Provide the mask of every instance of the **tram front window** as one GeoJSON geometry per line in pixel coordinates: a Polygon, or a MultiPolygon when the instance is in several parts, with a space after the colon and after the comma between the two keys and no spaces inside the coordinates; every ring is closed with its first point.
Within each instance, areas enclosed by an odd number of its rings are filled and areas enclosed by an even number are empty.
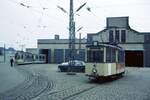
{"type": "Polygon", "coordinates": [[[89,51],[88,54],[88,62],[104,62],[103,57],[104,59],[104,54],[102,50],[95,50],[97,51],[92,50],[94,51],[89,51]]]}

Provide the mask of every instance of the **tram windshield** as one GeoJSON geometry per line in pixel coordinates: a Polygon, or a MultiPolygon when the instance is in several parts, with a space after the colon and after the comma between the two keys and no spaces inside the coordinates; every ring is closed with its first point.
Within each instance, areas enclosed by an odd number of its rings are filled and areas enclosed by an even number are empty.
{"type": "Polygon", "coordinates": [[[104,54],[104,51],[102,50],[96,49],[98,50],[94,50],[88,51],[88,59],[87,57],[88,62],[104,62],[104,58],[103,60],[104,56],[103,58],[104,54]]]}

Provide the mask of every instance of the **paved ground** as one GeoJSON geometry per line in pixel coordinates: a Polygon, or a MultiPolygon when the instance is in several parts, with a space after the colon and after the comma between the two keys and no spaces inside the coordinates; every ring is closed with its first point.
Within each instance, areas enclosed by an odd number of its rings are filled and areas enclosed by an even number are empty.
{"type": "Polygon", "coordinates": [[[18,71],[20,70],[16,70],[14,67],[10,67],[10,65],[5,63],[4,65],[4,63],[0,63],[0,93],[10,89],[18,85],[19,84],[24,81],[25,77],[19,72],[18,71]]]}
{"type": "Polygon", "coordinates": [[[103,83],[93,83],[89,82],[88,78],[83,74],[85,73],[77,73],[77,75],[66,75],[66,73],[58,72],[57,73],[57,69],[56,65],[49,65],[43,64],[45,65],[28,65],[18,66],[11,70],[21,73],[24,78],[24,80],[20,82],[16,82],[19,84],[13,88],[11,88],[8,90],[0,93],[0,100],[31,100],[29,99],[38,100],[150,100],[150,69],[146,68],[128,68],[124,77],[120,79],[109,82],[103,83]]]}

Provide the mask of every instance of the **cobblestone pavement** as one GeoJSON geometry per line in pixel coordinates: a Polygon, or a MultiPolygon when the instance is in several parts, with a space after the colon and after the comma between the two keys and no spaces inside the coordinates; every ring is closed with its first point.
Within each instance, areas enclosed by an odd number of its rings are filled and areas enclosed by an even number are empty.
{"type": "Polygon", "coordinates": [[[25,80],[22,83],[15,87],[9,90],[4,92],[5,93],[0,93],[0,100],[29,100],[36,97],[42,93],[43,93],[52,89],[53,87],[53,82],[51,81],[47,81],[49,80],[45,77],[44,77],[38,73],[35,73],[32,71],[27,70],[25,67],[20,68],[18,68],[22,66],[19,66],[15,68],[17,69],[17,70],[25,76],[25,80]]]}
{"type": "Polygon", "coordinates": [[[25,77],[13,67],[10,67],[10,64],[4,63],[0,63],[0,93],[3,92],[4,92],[16,86],[24,81],[25,77]]]}
{"type": "Polygon", "coordinates": [[[0,94],[0,100],[17,100],[15,99],[22,100],[31,100],[29,99],[38,100],[150,100],[150,69],[148,68],[127,68],[126,71],[125,76],[117,80],[112,81],[108,82],[100,83],[89,82],[88,77],[85,76],[84,73],[78,73],[75,75],[68,75],[67,76],[65,72],[57,72],[57,66],[55,65],[51,65],[46,64],[42,65],[34,65],[18,66],[17,69],[26,76],[26,78],[24,82],[18,86],[4,93],[0,94]]]}

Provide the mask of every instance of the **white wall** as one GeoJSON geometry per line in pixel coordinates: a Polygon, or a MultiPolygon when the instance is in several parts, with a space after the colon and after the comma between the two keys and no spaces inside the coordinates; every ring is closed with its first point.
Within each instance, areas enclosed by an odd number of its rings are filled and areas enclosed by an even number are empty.
{"type": "Polygon", "coordinates": [[[144,43],[144,35],[142,35],[138,33],[128,30],[127,29],[126,38],[127,43],[128,42],[132,42],[137,43],[135,42],[140,42],[144,43]]]}
{"type": "Polygon", "coordinates": [[[132,51],[138,50],[142,50],[143,52],[144,48],[143,44],[119,44],[119,46],[120,46],[125,50],[132,50],[130,51],[134,50],[132,51]]]}

